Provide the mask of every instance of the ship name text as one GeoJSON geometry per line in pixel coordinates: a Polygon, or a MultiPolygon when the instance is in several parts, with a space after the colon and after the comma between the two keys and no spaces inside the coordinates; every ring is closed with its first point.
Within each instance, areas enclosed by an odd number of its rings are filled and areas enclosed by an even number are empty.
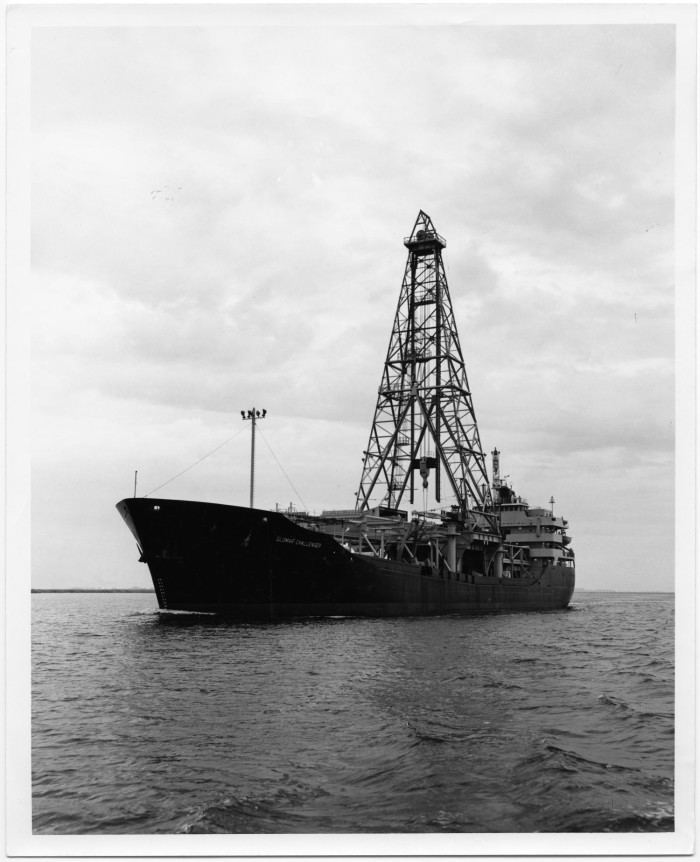
{"type": "Polygon", "coordinates": [[[279,543],[292,544],[301,547],[318,549],[322,547],[322,543],[318,542],[302,540],[301,539],[283,536],[276,536],[276,542],[279,543]]]}

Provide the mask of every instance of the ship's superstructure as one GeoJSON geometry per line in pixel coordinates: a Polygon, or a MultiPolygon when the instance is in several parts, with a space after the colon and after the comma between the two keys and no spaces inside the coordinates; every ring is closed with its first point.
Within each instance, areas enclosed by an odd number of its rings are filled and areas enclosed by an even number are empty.
{"type": "Polygon", "coordinates": [[[530,507],[500,476],[500,452],[492,450],[493,481],[490,485],[442,258],[446,243],[422,210],[405,242],[408,257],[354,507],[320,513],[255,509],[249,508],[183,501],[128,498],[117,506],[137,541],[142,560],[149,565],[160,608],[212,612],[243,619],[345,614],[374,616],[560,609],[568,605],[575,583],[574,557],[564,520],[551,510],[530,507]],[[429,492],[436,505],[427,506],[429,492]]]}
{"type": "MultiPolygon", "coordinates": [[[[526,500],[516,495],[514,491],[500,479],[500,452],[495,448],[492,453],[493,463],[493,489],[502,537],[507,547],[527,549],[528,563],[541,566],[553,565],[574,569],[574,553],[569,547],[571,539],[566,532],[569,523],[563,518],[554,516],[554,497],[550,499],[551,511],[544,508],[530,508],[526,500]]],[[[511,567],[506,564],[505,573],[511,567]]]]}

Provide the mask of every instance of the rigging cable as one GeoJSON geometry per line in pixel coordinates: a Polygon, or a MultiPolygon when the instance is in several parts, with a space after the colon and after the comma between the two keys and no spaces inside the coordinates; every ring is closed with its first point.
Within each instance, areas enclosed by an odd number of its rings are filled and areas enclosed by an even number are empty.
{"type": "Polygon", "coordinates": [[[309,512],[308,507],[300,494],[296,488],[277,457],[271,447],[265,436],[259,427],[257,429],[269,451],[287,480],[294,493],[295,493],[304,508],[305,512],[309,512]]]}
{"type": "Polygon", "coordinates": [[[164,487],[168,484],[181,476],[193,468],[216,452],[228,443],[240,435],[244,429],[242,427],[238,432],[225,440],[225,441],[178,473],[167,480],[166,481],[143,496],[147,497],[164,487]]]}

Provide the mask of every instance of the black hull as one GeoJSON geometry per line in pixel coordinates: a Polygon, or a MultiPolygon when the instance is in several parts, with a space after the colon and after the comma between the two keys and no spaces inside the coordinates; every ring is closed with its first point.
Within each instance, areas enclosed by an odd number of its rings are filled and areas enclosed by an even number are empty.
{"type": "Polygon", "coordinates": [[[574,569],[552,565],[532,578],[502,579],[462,574],[450,576],[414,564],[351,553],[327,535],[300,527],[281,513],[199,502],[128,498],[116,505],[135,538],[151,574],[159,606],[165,610],[214,613],[234,619],[268,620],[315,616],[356,616],[375,617],[557,610],[567,607],[574,589],[574,569]]]}

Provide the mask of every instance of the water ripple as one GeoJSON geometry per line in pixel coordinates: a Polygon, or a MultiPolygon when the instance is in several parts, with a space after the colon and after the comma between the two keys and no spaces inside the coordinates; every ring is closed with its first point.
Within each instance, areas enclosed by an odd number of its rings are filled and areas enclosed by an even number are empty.
{"type": "Polygon", "coordinates": [[[148,594],[34,594],[33,598],[33,826],[40,833],[548,832],[647,832],[673,830],[673,596],[581,593],[568,613],[388,620],[324,619],[267,625],[232,625],[211,617],[157,613],[148,594]]]}

